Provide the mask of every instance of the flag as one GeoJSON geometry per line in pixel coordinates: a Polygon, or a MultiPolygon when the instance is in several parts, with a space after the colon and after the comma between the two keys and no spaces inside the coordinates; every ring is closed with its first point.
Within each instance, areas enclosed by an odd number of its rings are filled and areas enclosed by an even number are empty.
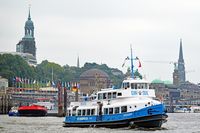
{"type": "Polygon", "coordinates": [[[130,60],[131,59],[127,56],[125,59],[123,65],[122,63],[122,67],[124,67],[126,60],[130,60]]]}
{"type": "Polygon", "coordinates": [[[21,82],[21,78],[19,77],[14,78],[16,79],[16,82],[21,82]]]}
{"type": "Polygon", "coordinates": [[[138,65],[139,69],[141,67],[141,63],[139,59],[139,67],[138,65]]]}
{"type": "Polygon", "coordinates": [[[79,89],[80,88],[80,84],[78,82],[77,84],[77,88],[79,89]]]}
{"type": "Polygon", "coordinates": [[[74,86],[72,89],[73,92],[77,92],[78,90],[78,88],[74,86]]]}
{"type": "Polygon", "coordinates": [[[52,85],[54,88],[55,84],[54,81],[52,81],[52,85]]]}
{"type": "Polygon", "coordinates": [[[34,85],[36,82],[36,80],[34,80],[33,83],[34,85]]]}
{"type": "Polygon", "coordinates": [[[139,63],[138,67],[140,68],[141,67],[141,63],[139,58],[137,57],[134,59],[139,61],[139,63]]]}
{"type": "Polygon", "coordinates": [[[69,81],[67,84],[67,89],[70,90],[71,90],[71,86],[69,81]]]}
{"type": "Polygon", "coordinates": [[[47,82],[46,86],[49,87],[51,86],[51,82],[49,82],[51,81],[47,82]]]}

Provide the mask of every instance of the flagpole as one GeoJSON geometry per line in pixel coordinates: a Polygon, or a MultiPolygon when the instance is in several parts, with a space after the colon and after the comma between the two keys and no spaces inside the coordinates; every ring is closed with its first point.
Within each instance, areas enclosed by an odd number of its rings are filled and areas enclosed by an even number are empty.
{"type": "Polygon", "coordinates": [[[134,71],[133,58],[132,49],[132,45],[130,45],[131,49],[131,76],[134,80],[134,71]]]}
{"type": "Polygon", "coordinates": [[[52,83],[53,81],[53,66],[52,68],[52,83]]]}

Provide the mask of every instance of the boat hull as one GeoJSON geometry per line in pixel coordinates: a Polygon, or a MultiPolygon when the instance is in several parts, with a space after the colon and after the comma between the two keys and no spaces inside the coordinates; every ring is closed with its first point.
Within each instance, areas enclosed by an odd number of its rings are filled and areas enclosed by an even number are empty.
{"type": "Polygon", "coordinates": [[[19,107],[18,112],[19,116],[46,116],[47,114],[47,109],[45,107],[37,105],[33,105],[29,106],[23,106],[19,107]]]}
{"type": "Polygon", "coordinates": [[[124,113],[123,114],[109,115],[95,116],[75,117],[77,116],[66,117],[65,121],[63,126],[66,127],[107,127],[112,128],[131,127],[139,127],[150,128],[161,127],[163,123],[167,121],[166,119],[168,116],[166,115],[164,105],[160,104],[161,105],[157,105],[145,108],[142,109],[137,111],[124,113]]]}
{"type": "Polygon", "coordinates": [[[137,127],[152,128],[161,127],[164,122],[166,122],[167,115],[163,114],[164,115],[160,115],[148,116],[139,118],[127,119],[118,121],[106,122],[93,122],[77,123],[72,123],[64,122],[64,127],[101,127],[116,128],[129,127],[133,128],[137,127]]]}
{"type": "Polygon", "coordinates": [[[11,116],[18,116],[19,115],[18,112],[15,112],[9,111],[8,115],[11,116]]]}

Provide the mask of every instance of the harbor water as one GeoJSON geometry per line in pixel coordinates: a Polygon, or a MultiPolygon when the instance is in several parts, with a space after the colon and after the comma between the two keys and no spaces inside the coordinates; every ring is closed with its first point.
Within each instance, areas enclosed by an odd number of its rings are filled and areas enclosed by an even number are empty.
{"type": "Polygon", "coordinates": [[[167,123],[163,124],[162,128],[152,129],[147,129],[137,128],[133,129],[125,128],[114,129],[104,128],[70,128],[62,127],[63,123],[64,117],[10,117],[6,115],[0,115],[0,133],[125,133],[123,132],[130,133],[181,133],[200,133],[200,113],[168,113],[168,119],[167,123]]]}

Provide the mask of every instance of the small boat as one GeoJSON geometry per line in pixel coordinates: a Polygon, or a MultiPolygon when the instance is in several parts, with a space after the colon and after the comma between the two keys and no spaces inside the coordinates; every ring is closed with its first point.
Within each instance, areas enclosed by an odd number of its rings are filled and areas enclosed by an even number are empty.
{"type": "Polygon", "coordinates": [[[18,107],[12,107],[8,114],[10,116],[18,116],[18,107]]]}
{"type": "Polygon", "coordinates": [[[192,113],[200,113],[200,106],[191,106],[190,108],[192,113]]]}
{"type": "Polygon", "coordinates": [[[141,79],[134,77],[133,69],[133,65],[132,48],[131,50],[131,58],[129,58],[131,61],[131,67],[132,73],[132,77],[124,80],[120,89],[108,88],[102,89],[94,94],[86,98],[82,98],[86,101],[76,102],[71,102],[69,107],[68,107],[64,122],[64,127],[106,127],[110,128],[131,127],[141,127],[148,128],[161,127],[163,123],[167,121],[166,119],[167,117],[166,110],[164,105],[161,101],[155,100],[155,89],[149,89],[149,82],[144,79],[141,79]]]}
{"type": "Polygon", "coordinates": [[[19,116],[46,116],[47,114],[47,108],[43,107],[45,106],[36,105],[32,104],[34,105],[26,106],[21,106],[18,108],[18,112],[19,116]]]}
{"type": "Polygon", "coordinates": [[[175,107],[174,109],[174,113],[191,113],[192,112],[190,108],[182,107],[175,107]]]}

